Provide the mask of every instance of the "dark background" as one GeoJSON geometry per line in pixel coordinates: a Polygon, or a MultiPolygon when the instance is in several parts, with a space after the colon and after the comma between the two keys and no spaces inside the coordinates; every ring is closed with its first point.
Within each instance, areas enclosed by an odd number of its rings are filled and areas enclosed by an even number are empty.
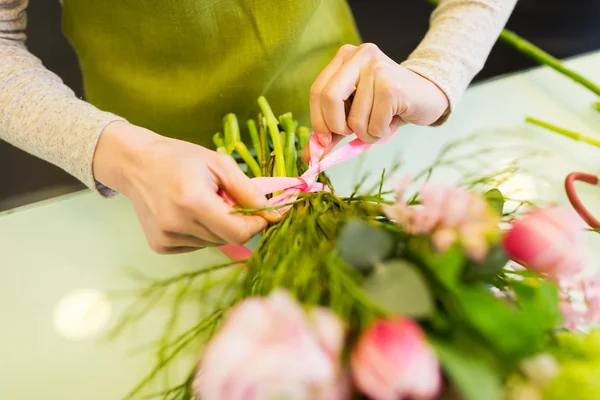
{"type": "MultiPolygon", "coordinates": [[[[600,0],[520,0],[507,26],[561,59],[600,48],[600,0]]],[[[415,48],[426,32],[432,7],[423,0],[349,0],[364,40],[375,43],[394,60],[401,62],[415,48]]],[[[0,141],[0,211],[6,209],[81,189],[82,185],[61,170],[0,141]]],[[[28,46],[32,53],[41,58],[47,68],[57,73],[79,96],[83,96],[81,85],[81,77],[76,58],[68,43],[61,34],[61,8],[58,0],[32,0],[28,12],[28,46]]],[[[494,48],[483,71],[476,77],[475,82],[502,74],[532,67],[533,63],[518,53],[499,42],[494,48]]]]}

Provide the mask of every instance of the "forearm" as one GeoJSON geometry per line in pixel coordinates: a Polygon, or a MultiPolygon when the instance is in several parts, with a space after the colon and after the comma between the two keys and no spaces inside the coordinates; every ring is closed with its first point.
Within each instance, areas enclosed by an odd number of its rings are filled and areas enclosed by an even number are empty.
{"type": "Polygon", "coordinates": [[[453,110],[459,102],[464,92],[477,73],[481,71],[492,48],[506,23],[516,4],[517,0],[441,0],[438,6],[432,14],[430,28],[421,43],[402,65],[427,78],[441,88],[449,99],[449,111],[453,110]]]}
{"type": "Polygon", "coordinates": [[[26,0],[0,0],[0,138],[29,153],[47,161],[63,169],[91,188],[97,189],[92,171],[92,162],[97,141],[102,130],[110,122],[121,118],[112,114],[104,112],[77,98],[58,76],[47,70],[37,58],[28,52],[24,44],[25,16],[26,0]]]}

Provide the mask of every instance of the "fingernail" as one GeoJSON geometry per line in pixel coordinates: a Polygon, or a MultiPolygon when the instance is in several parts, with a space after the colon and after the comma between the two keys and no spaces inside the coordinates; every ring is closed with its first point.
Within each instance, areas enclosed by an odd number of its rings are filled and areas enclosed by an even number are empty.
{"type": "Polygon", "coordinates": [[[281,218],[282,214],[276,209],[271,209],[266,212],[270,215],[269,216],[275,219],[277,219],[281,218]]]}
{"type": "Polygon", "coordinates": [[[317,138],[320,144],[325,147],[329,145],[331,140],[331,136],[328,134],[322,133],[318,133],[317,136],[317,138]]]}

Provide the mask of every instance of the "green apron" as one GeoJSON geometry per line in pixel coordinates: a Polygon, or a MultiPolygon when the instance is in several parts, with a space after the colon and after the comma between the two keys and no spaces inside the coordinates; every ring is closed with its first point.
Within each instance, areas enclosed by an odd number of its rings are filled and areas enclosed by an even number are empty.
{"type": "Polygon", "coordinates": [[[351,11],[345,0],[63,0],[63,30],[78,56],[83,74],[86,100],[101,109],[112,112],[160,134],[212,147],[212,134],[222,130],[222,117],[229,112],[236,112],[243,126],[246,119],[255,117],[258,111],[257,99],[261,94],[266,96],[277,115],[290,111],[304,124],[309,124],[309,89],[314,80],[344,43],[359,44],[360,40],[351,11]]]}

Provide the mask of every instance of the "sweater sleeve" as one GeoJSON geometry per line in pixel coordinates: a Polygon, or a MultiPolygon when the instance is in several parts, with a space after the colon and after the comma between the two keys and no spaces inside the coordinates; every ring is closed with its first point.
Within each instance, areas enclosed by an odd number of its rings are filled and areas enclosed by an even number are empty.
{"type": "Polygon", "coordinates": [[[41,61],[29,52],[25,46],[26,10],[29,0],[0,0],[0,138],[17,147],[35,156],[58,166],[81,181],[89,188],[105,196],[110,196],[116,194],[95,181],[92,170],[92,163],[97,141],[101,132],[108,123],[124,118],[100,110],[75,96],[74,92],[64,84],[59,77],[44,67],[41,61]]]}
{"type": "Polygon", "coordinates": [[[402,65],[435,83],[446,95],[449,101],[449,109],[435,125],[443,123],[448,117],[451,112],[455,109],[466,89],[476,74],[480,72],[493,47],[512,12],[518,0],[440,0],[438,7],[433,11],[430,21],[430,27],[423,40],[402,65]]]}

